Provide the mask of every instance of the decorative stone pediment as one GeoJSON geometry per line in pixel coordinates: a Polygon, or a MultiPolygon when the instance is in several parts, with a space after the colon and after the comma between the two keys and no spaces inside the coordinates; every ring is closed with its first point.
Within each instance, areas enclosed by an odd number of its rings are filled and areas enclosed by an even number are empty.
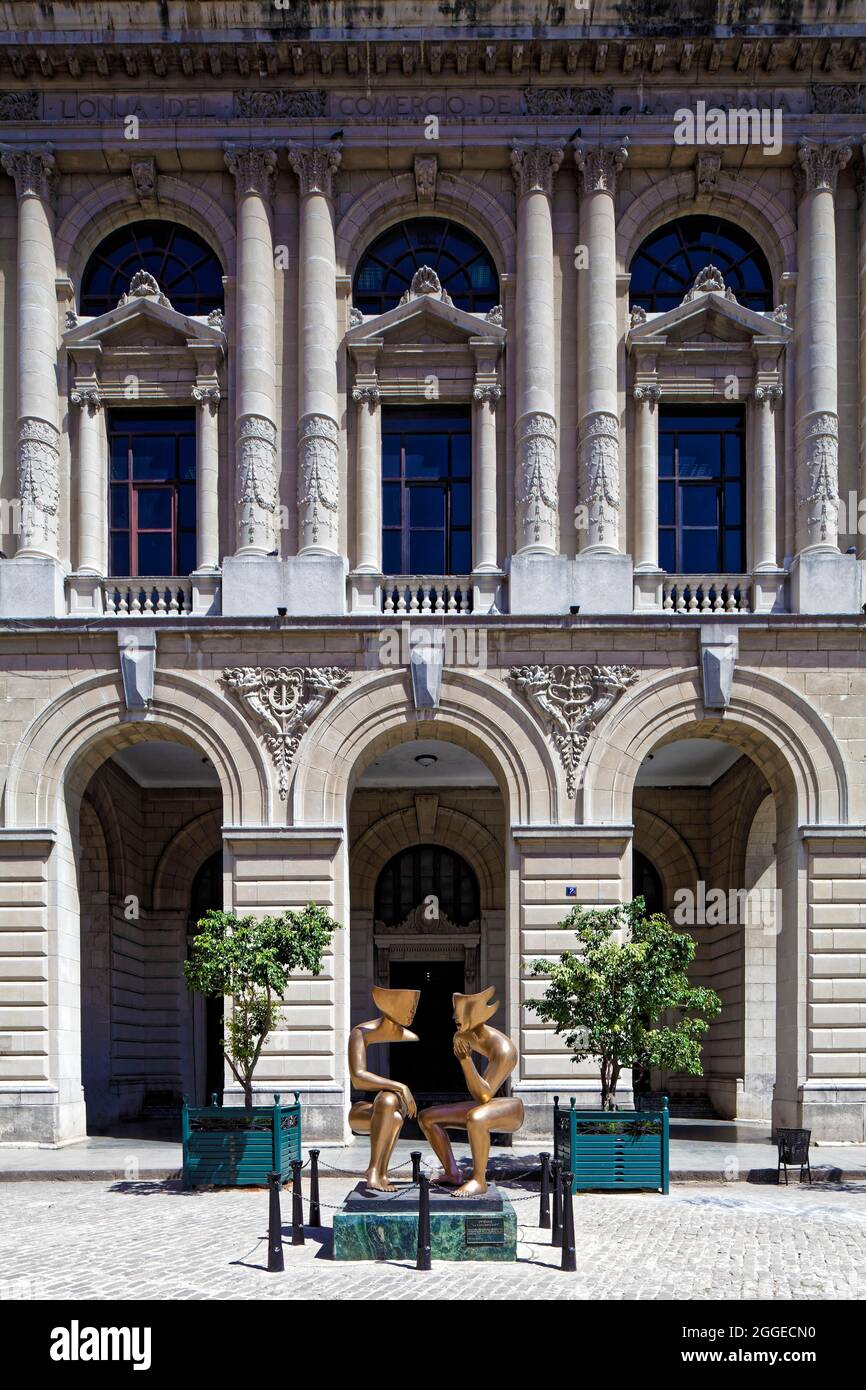
{"type": "MultiPolygon", "coordinates": [[[[474,315],[458,308],[432,291],[424,290],[382,314],[364,318],[363,322],[350,327],[346,339],[349,347],[360,346],[369,341],[420,342],[424,334],[431,335],[437,341],[467,341],[471,338],[483,337],[497,343],[504,343],[507,334],[504,326],[482,315],[474,315]]],[[[423,269],[416,274],[414,283],[422,273],[423,269]]]]}
{"type": "Polygon", "coordinates": [[[480,928],[479,920],[475,920],[465,925],[453,922],[435,903],[435,902],[420,904],[410,911],[404,920],[398,924],[389,926],[377,919],[374,928],[376,935],[396,936],[415,935],[447,935],[462,934],[473,935],[478,933],[480,928]]]}
{"type": "MultiPolygon", "coordinates": [[[[712,288],[692,289],[679,306],[668,311],[641,319],[637,315],[632,322],[627,336],[630,349],[643,345],[649,346],[688,342],[730,342],[740,340],[747,345],[758,339],[782,345],[791,340],[792,330],[788,324],[773,315],[759,313],[741,304],[727,294],[723,285],[721,289],[712,288]]],[[[716,278],[709,276],[704,284],[714,284],[716,278]]]]}
{"type": "Polygon", "coordinates": [[[244,707],[259,731],[277,772],[280,799],[286,800],[288,792],[289,772],[302,737],[316,716],[336,691],[347,684],[350,678],[348,671],[338,667],[282,667],[226,668],[219,679],[244,707]]]}
{"type": "Polygon", "coordinates": [[[116,308],[96,317],[79,322],[64,333],[63,342],[68,349],[99,344],[104,348],[148,340],[186,346],[192,339],[222,350],[226,341],[222,329],[214,323],[177,312],[160,293],[155,294],[129,294],[124,296],[116,308]]]}
{"type": "Polygon", "coordinates": [[[622,665],[612,666],[558,664],[512,667],[508,678],[515,683],[544,724],[549,737],[558,751],[565,773],[568,796],[575,795],[577,766],[590,734],[617,699],[637,678],[639,673],[634,667],[622,665]]]}

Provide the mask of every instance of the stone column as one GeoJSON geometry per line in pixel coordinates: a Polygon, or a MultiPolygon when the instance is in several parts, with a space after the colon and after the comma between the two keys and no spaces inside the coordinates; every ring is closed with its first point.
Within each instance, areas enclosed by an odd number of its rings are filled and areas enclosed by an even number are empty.
{"type": "Polygon", "coordinates": [[[289,148],[289,161],[298,178],[300,189],[299,345],[300,349],[298,493],[300,555],[330,555],[339,553],[339,498],[337,364],[337,301],[335,240],[333,206],[333,178],[342,158],[338,146],[289,148]]]}
{"type": "Polygon", "coordinates": [[[18,201],[17,278],[17,354],[18,388],[17,479],[21,513],[18,557],[58,560],[59,551],[60,443],[57,391],[57,312],[51,198],[56,163],[48,148],[40,150],[2,153],[3,168],[14,179],[18,201]]]}
{"type": "Polygon", "coordinates": [[[376,386],[364,385],[353,388],[353,399],[357,404],[357,460],[356,481],[357,515],[356,557],[355,573],[382,576],[382,537],[380,411],[380,392],[376,386]]]}
{"type": "Polygon", "coordinates": [[[226,146],[225,163],[235,178],[237,198],[237,249],[236,396],[237,556],[266,556],[278,547],[278,459],[275,417],[275,314],[274,255],[268,204],[277,157],[273,148],[226,146]]]}
{"type": "Polygon", "coordinates": [[[103,577],[107,571],[106,506],[106,478],[99,416],[103,405],[98,389],[94,387],[79,387],[70,392],[70,403],[80,407],[78,442],[78,573],[103,577]]]}
{"type": "Polygon", "coordinates": [[[798,214],[798,281],[795,329],[796,373],[797,551],[812,549],[834,550],[838,548],[838,454],[835,193],[839,171],[848,163],[852,152],[848,145],[822,145],[803,140],[798,151],[802,177],[801,198],[798,214]]]}
{"type": "Polygon", "coordinates": [[[662,393],[656,383],[636,384],[633,393],[635,402],[634,413],[635,435],[634,466],[635,488],[634,558],[636,573],[657,573],[659,568],[658,517],[658,449],[657,404],[662,393]]]}
{"type": "Polygon", "coordinates": [[[511,158],[517,197],[517,332],[518,354],[516,422],[516,522],[515,553],[558,554],[558,495],[557,430],[555,406],[555,345],[553,243],[551,205],[555,177],[563,158],[562,148],[514,143],[511,158]]]}
{"type": "Polygon", "coordinates": [[[588,510],[589,526],[581,552],[620,552],[620,494],[617,359],[618,350],[615,215],[614,201],[617,175],[628,155],[624,144],[578,149],[574,152],[581,186],[580,217],[580,244],[587,248],[587,267],[580,272],[579,360],[581,364],[578,443],[578,501],[588,510]]]}
{"type": "Polygon", "coordinates": [[[215,573],[219,567],[219,447],[218,414],[221,395],[219,385],[201,384],[193,387],[191,394],[199,406],[196,436],[196,571],[215,573]]]}
{"type": "Polygon", "coordinates": [[[783,389],[779,384],[757,384],[754,390],[753,405],[753,432],[754,454],[751,475],[750,503],[751,519],[750,529],[751,571],[777,570],[776,433],[774,412],[776,404],[782,397],[783,389]]]}
{"type": "Polygon", "coordinates": [[[472,516],[473,544],[473,574],[498,573],[497,516],[497,462],[496,407],[501,395],[501,388],[497,383],[475,384],[473,391],[474,406],[472,516]]]}

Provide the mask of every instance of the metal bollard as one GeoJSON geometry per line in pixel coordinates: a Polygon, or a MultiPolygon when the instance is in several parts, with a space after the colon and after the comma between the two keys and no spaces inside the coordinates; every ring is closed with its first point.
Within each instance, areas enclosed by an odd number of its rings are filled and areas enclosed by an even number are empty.
{"type": "Polygon", "coordinates": [[[305,1241],[303,1218],[303,1210],[301,1176],[302,1164],[301,1160],[292,1160],[291,1164],[293,1176],[292,1201],[292,1245],[304,1245],[305,1241]]]}
{"type": "Polygon", "coordinates": [[[412,1183],[418,1183],[421,1173],[421,1161],[422,1155],[421,1151],[411,1151],[410,1156],[412,1163],[412,1183]]]}
{"type": "Polygon", "coordinates": [[[550,1203],[550,1154],[546,1152],[540,1153],[541,1171],[539,1220],[538,1224],[540,1229],[549,1230],[551,1226],[550,1203]]]}
{"type": "Polygon", "coordinates": [[[431,1267],[431,1240],[429,1194],[429,1179],[425,1174],[421,1173],[418,1180],[419,1184],[419,1204],[417,1250],[416,1269],[429,1271],[431,1267]]]}
{"type": "Polygon", "coordinates": [[[268,1272],[284,1272],[284,1261],[282,1237],[282,1227],[280,1205],[280,1186],[281,1174],[275,1171],[268,1172],[269,1201],[268,1262],[267,1266],[268,1272]]]}
{"type": "Polygon", "coordinates": [[[562,1166],[558,1161],[554,1161],[551,1165],[553,1199],[552,1232],[551,1246],[558,1247],[562,1246],[562,1226],[561,1222],[562,1206],[561,1172],[562,1166]]]}
{"type": "Polygon", "coordinates": [[[309,1223],[311,1227],[321,1227],[321,1217],[319,1191],[319,1183],[318,1162],[320,1149],[310,1149],[310,1186],[309,1223]]]}
{"type": "Polygon", "coordinates": [[[572,1172],[564,1172],[561,1179],[562,1185],[563,1218],[562,1229],[562,1247],[561,1270],[571,1272],[576,1271],[576,1258],[572,1188],[573,1176],[572,1172]]]}

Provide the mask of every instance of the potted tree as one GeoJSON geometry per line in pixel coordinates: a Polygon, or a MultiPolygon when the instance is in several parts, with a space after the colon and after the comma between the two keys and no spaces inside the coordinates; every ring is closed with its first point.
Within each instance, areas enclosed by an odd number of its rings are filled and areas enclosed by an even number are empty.
{"type": "Polygon", "coordinates": [[[200,920],[184,970],[188,986],[206,997],[227,997],[232,1001],[222,1041],[226,1062],[244,1092],[244,1107],[192,1107],[183,1102],[183,1175],[186,1185],[242,1185],[266,1183],[269,1170],[288,1176],[292,1159],[300,1157],[300,1111],[296,1092],[294,1106],[283,1107],[276,1093],[273,1106],[253,1106],[253,1076],[267,1037],[278,1026],[280,1006],[292,973],[301,970],[317,975],[321,970],[324,953],[339,925],[323,908],[311,903],[301,910],[289,910],[278,916],[240,917],[230,912],[211,910],[200,920]]]}
{"type": "Polygon", "coordinates": [[[576,947],[563,952],[556,963],[536,959],[531,973],[550,977],[544,995],[526,1005],[563,1037],[575,1063],[591,1056],[598,1060],[601,1084],[601,1110],[577,1110],[573,1099],[569,1113],[556,1110],[554,1138],[557,1156],[574,1175],[574,1187],[660,1187],[667,1191],[667,1111],[620,1112],[617,1108],[617,1087],[622,1068],[636,1064],[702,1076],[701,1041],[709,1020],[719,1014],[722,1003],[713,989],[691,985],[686,974],[696,951],[692,936],[675,932],[662,914],[647,914],[643,898],[604,910],[575,907],[560,926],[576,935],[576,947]]]}

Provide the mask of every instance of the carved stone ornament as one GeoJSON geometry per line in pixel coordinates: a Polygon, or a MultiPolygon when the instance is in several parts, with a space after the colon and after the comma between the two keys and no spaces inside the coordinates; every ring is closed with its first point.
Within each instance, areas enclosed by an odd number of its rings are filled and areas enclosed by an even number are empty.
{"type": "Polygon", "coordinates": [[[693,301],[706,294],[713,293],[721,293],[728,300],[734,303],[738,302],[732,290],[726,286],[722,272],[716,267],[712,265],[706,265],[698,274],[691,289],[686,294],[680,303],[685,304],[693,301]]]}
{"type": "Polygon", "coordinates": [[[277,154],[274,148],[252,146],[244,147],[225,145],[224,150],[224,159],[229,172],[235,177],[237,195],[256,194],[266,199],[270,196],[273,175],[277,166],[277,154]]]}
{"type": "Polygon", "coordinates": [[[807,491],[799,497],[799,506],[808,508],[807,520],[810,543],[835,543],[838,527],[838,420],[833,413],[820,413],[809,421],[801,443],[804,458],[807,491]]]}
{"type": "Polygon", "coordinates": [[[590,734],[616,700],[638,677],[638,671],[631,666],[561,665],[514,666],[508,676],[519,687],[546,727],[547,732],[558,752],[565,772],[568,796],[574,796],[578,764],[590,734]]]}
{"type": "Polygon", "coordinates": [[[208,407],[212,416],[217,413],[221,397],[221,392],[218,385],[206,385],[204,386],[193,386],[191,393],[192,398],[198,403],[208,407]]]}
{"type": "Polygon", "coordinates": [[[789,322],[789,313],[786,305],[782,304],[774,309],[770,317],[780,325],[787,326],[789,322]]]}
{"type": "Polygon", "coordinates": [[[497,383],[481,383],[474,386],[472,394],[473,398],[476,402],[487,402],[493,409],[502,395],[502,387],[497,383]]]}
{"type": "Polygon", "coordinates": [[[438,161],[435,155],[415,156],[413,166],[416,192],[416,196],[419,201],[435,201],[438,169],[438,161]]]}
{"type": "Polygon", "coordinates": [[[241,118],[262,119],[279,117],[300,118],[323,117],[327,115],[327,93],[323,90],[294,91],[286,89],[241,90],[234,93],[234,115],[241,118]]]}
{"type": "Polygon", "coordinates": [[[399,303],[404,304],[420,297],[430,297],[435,298],[448,305],[452,304],[452,300],[441,284],[439,276],[432,267],[426,265],[419,268],[412,277],[409,288],[401,297],[399,303]]]}
{"type": "Polygon", "coordinates": [[[617,541],[620,500],[619,453],[619,434],[617,418],[602,411],[585,418],[581,423],[578,446],[579,472],[581,483],[581,500],[588,508],[591,543],[616,546],[617,541]]]}
{"type": "Polygon", "coordinates": [[[333,177],[340,165],[342,156],[339,144],[315,147],[291,146],[288,151],[289,162],[299,181],[301,195],[306,196],[312,193],[322,194],[330,199],[333,195],[333,177]]]}
{"type": "Polygon", "coordinates": [[[17,198],[37,197],[46,202],[50,201],[57,175],[55,159],[50,147],[34,151],[4,151],[0,160],[5,171],[15,182],[17,198]]]}
{"type": "Polygon", "coordinates": [[[132,277],[128,292],[122,295],[118,302],[118,308],[129,302],[139,299],[147,299],[154,300],[164,307],[171,308],[170,300],[162,293],[155,277],[141,268],[132,277]]]}
{"type": "Polygon", "coordinates": [[[276,454],[276,429],[272,422],[261,416],[249,415],[242,418],[238,427],[237,447],[238,463],[238,509],[240,540],[243,545],[256,546],[270,553],[276,542],[277,485],[276,454]]]}
{"type": "Polygon", "coordinates": [[[78,317],[74,310],[66,310],[65,317],[65,328],[67,331],[78,326],[78,317]]]}
{"type": "Polygon", "coordinates": [[[526,114],[542,116],[599,115],[612,114],[614,91],[612,86],[590,88],[570,86],[560,87],[542,87],[532,86],[524,89],[523,96],[526,114]]]}
{"type": "Polygon", "coordinates": [[[633,394],[635,401],[647,403],[651,411],[661,397],[661,387],[656,383],[639,383],[634,386],[633,394]]]}
{"type": "Polygon", "coordinates": [[[552,198],[555,176],[563,161],[564,153],[562,146],[532,145],[522,144],[515,139],[512,143],[511,161],[512,171],[518,198],[522,197],[531,192],[539,191],[552,198]]]}
{"type": "Polygon", "coordinates": [[[517,499],[524,546],[544,545],[551,546],[555,545],[558,508],[558,486],[556,452],[556,425],[552,417],[539,411],[527,416],[520,422],[518,440],[518,478],[517,499]]]}
{"type": "Polygon", "coordinates": [[[0,94],[0,121],[33,121],[39,119],[39,101],[38,92],[34,91],[6,92],[0,94]]]}
{"type": "Polygon", "coordinates": [[[843,84],[814,83],[811,89],[814,113],[828,115],[856,115],[866,113],[866,87],[861,83],[843,84]]]}
{"type": "Polygon", "coordinates": [[[361,325],[364,321],[364,316],[361,310],[353,306],[349,309],[348,316],[348,325],[350,329],[361,325]]]}
{"type": "Polygon", "coordinates": [[[504,327],[504,310],[502,305],[499,304],[492,307],[485,315],[485,320],[495,326],[504,327]]]}
{"type": "Polygon", "coordinates": [[[222,309],[216,308],[209,313],[207,317],[208,325],[221,331],[225,330],[224,329],[225,318],[222,309]]]}
{"type": "Polygon", "coordinates": [[[603,192],[615,194],[617,177],[628,156],[627,145],[623,142],[613,145],[579,146],[575,148],[575,160],[580,176],[580,185],[584,193],[603,192]]]}
{"type": "Polygon", "coordinates": [[[711,196],[716,192],[721,168],[721,156],[717,154],[700,153],[696,156],[694,169],[695,177],[695,186],[694,195],[696,199],[703,196],[711,196]]]}
{"type": "Polygon", "coordinates": [[[69,399],[72,404],[82,407],[86,407],[91,416],[97,414],[103,405],[102,398],[96,388],[83,388],[71,390],[69,399]]]}
{"type": "Polygon", "coordinates": [[[37,418],[24,418],[19,422],[18,441],[18,493],[21,509],[19,549],[55,550],[57,536],[60,490],[59,482],[60,436],[56,428],[47,422],[37,418]]]}
{"type": "Polygon", "coordinates": [[[629,319],[630,327],[634,328],[643,323],[647,320],[646,310],[640,305],[636,305],[631,309],[629,319]]]}
{"type": "Polygon", "coordinates": [[[299,431],[299,457],[298,502],[303,546],[319,545],[336,538],[339,503],[338,434],[337,424],[325,415],[309,415],[302,420],[299,431]]]}
{"type": "Polygon", "coordinates": [[[379,403],[381,394],[379,388],[374,385],[353,386],[352,395],[353,400],[358,403],[366,403],[372,412],[379,403]]]}
{"type": "Polygon", "coordinates": [[[399,936],[404,935],[426,935],[477,934],[480,930],[480,922],[476,919],[467,924],[453,922],[440,907],[436,910],[435,904],[421,903],[409,912],[403,921],[398,924],[390,925],[376,919],[374,926],[375,935],[399,936]]]}
{"type": "Polygon", "coordinates": [[[835,194],[839,172],[848,164],[852,156],[852,146],[844,142],[837,144],[819,144],[804,138],[799,144],[798,151],[803,193],[807,194],[816,191],[829,191],[835,194]]]}
{"type": "Polygon", "coordinates": [[[783,398],[783,387],[780,383],[757,384],[754,389],[754,399],[761,404],[765,403],[769,404],[771,410],[775,408],[776,404],[783,398]]]}
{"type": "Polygon", "coordinates": [[[280,799],[286,800],[288,792],[289,772],[303,734],[333,694],[350,680],[349,673],[340,667],[280,667],[225,668],[219,680],[244,704],[258,727],[277,773],[280,799]]]}
{"type": "Polygon", "coordinates": [[[130,172],[136,195],[139,200],[145,200],[154,199],[157,195],[157,172],[154,157],[147,157],[140,159],[132,159],[130,166],[130,172]]]}

